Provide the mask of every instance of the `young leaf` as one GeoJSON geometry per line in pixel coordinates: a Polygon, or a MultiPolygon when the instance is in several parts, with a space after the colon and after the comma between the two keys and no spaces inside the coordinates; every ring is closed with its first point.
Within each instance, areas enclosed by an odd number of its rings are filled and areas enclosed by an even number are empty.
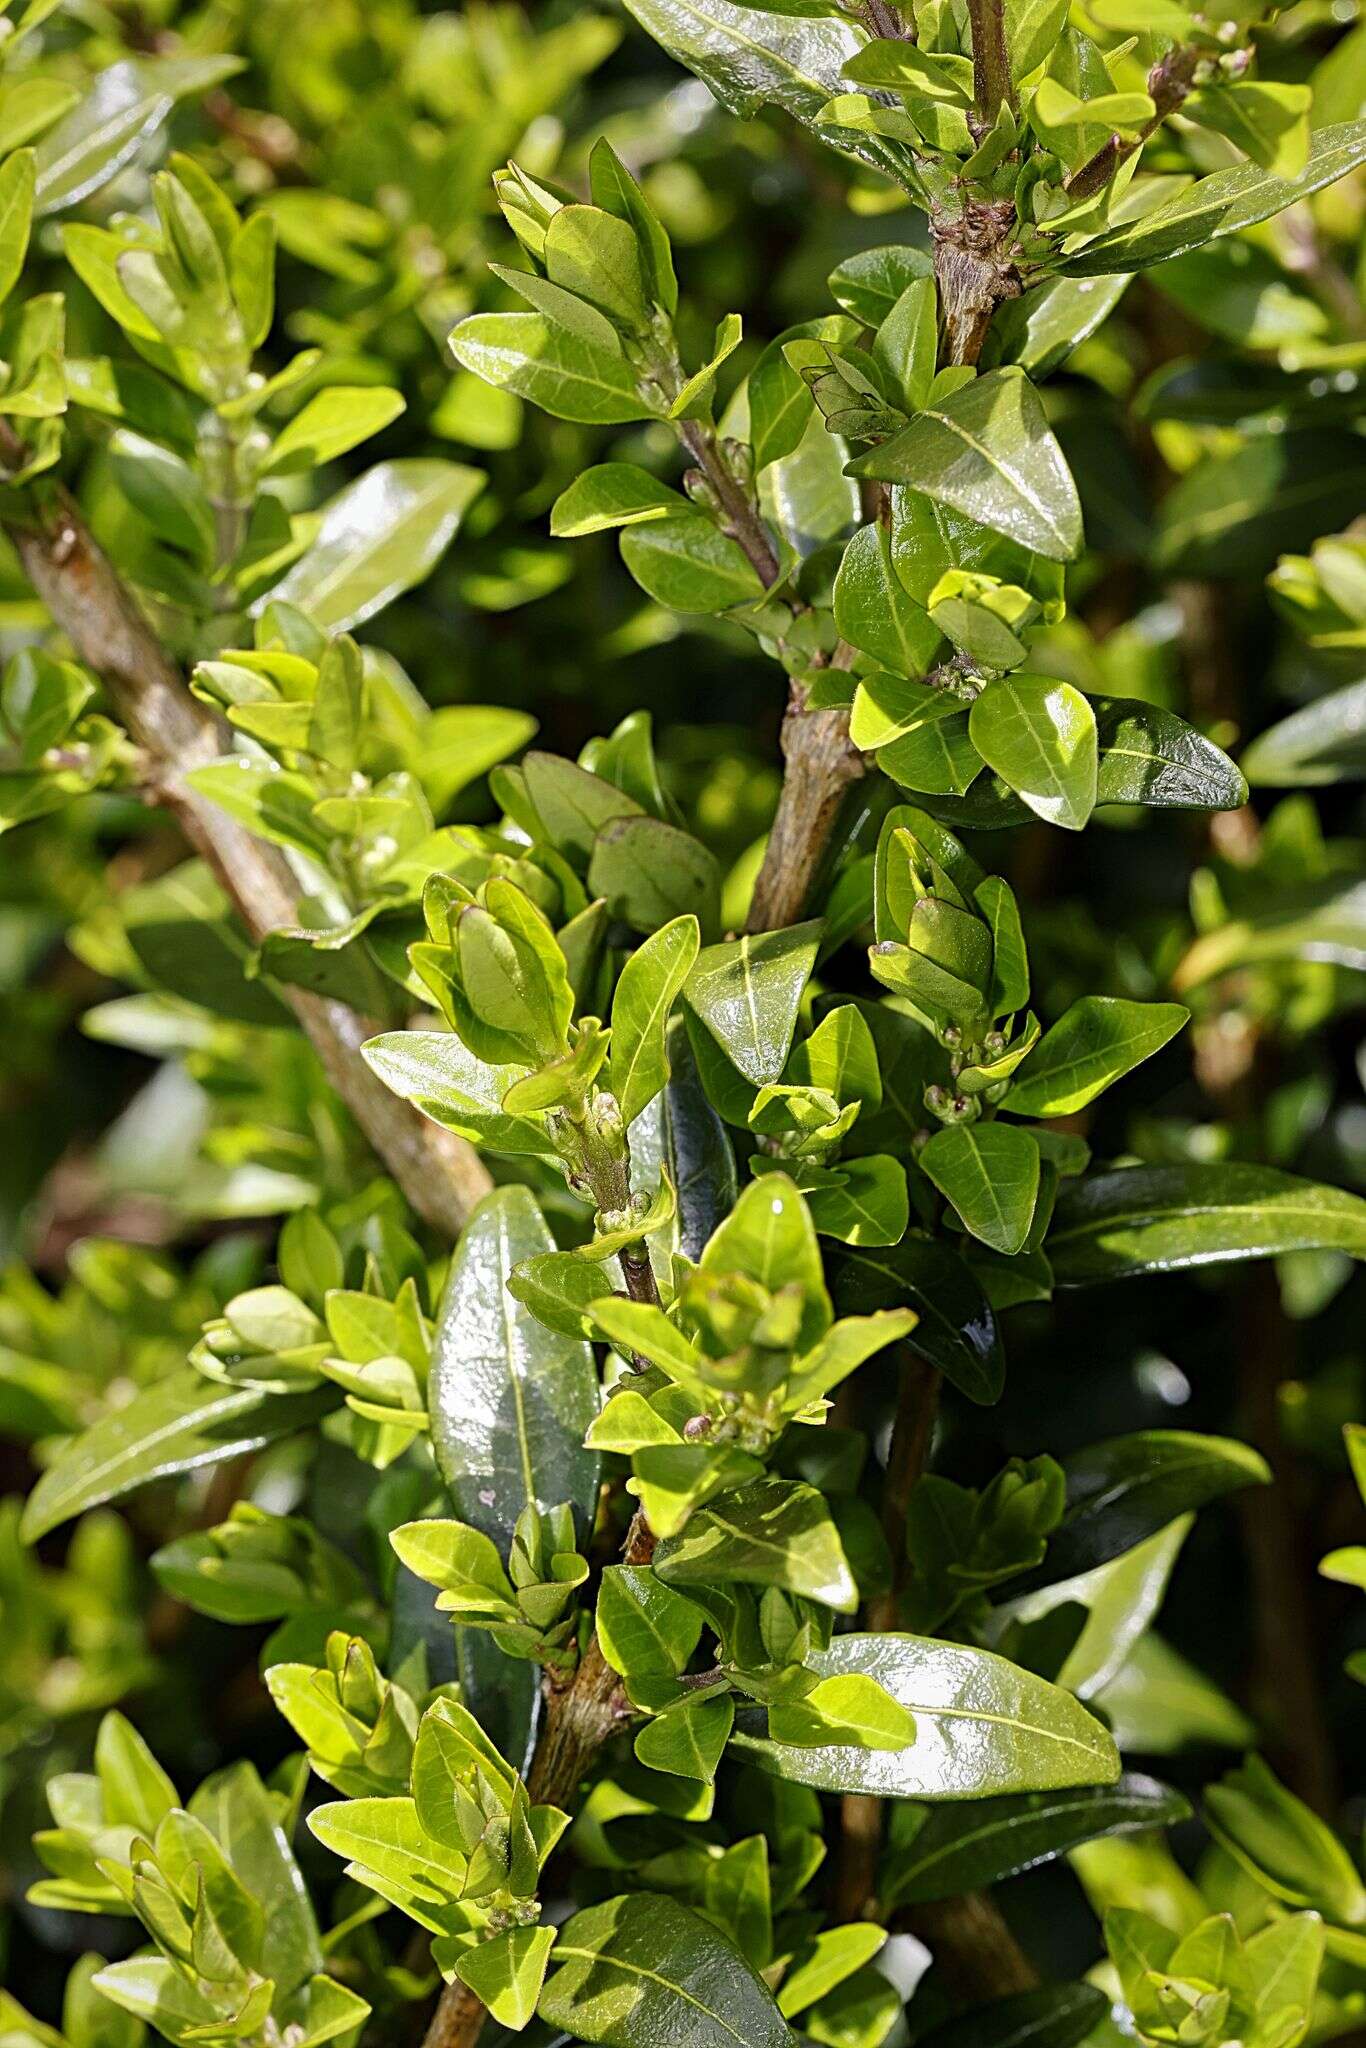
{"type": "Polygon", "coordinates": [[[968,727],[972,742],[987,763],[1044,821],[1078,831],[1086,824],[1097,798],[1098,740],[1095,715],[1087,699],[1071,684],[1022,674],[1003,677],[988,686],[972,706],[968,727]]]}
{"type": "Polygon", "coordinates": [[[1082,1108],[1116,1080],[1161,1049],[1188,1022],[1189,1012],[1180,1004],[1138,1003],[1115,998],[1081,997],[1043,1037],[1012,1084],[1006,1101],[1011,1114],[1044,1117],[1068,1115],[1082,1108]]]}
{"type": "Polygon", "coordinates": [[[937,1132],[921,1150],[918,1162],[973,1235],[994,1250],[1010,1257],[1022,1249],[1029,1232],[1038,1193],[1040,1168],[1038,1148],[1032,1136],[1012,1126],[982,1122],[951,1127],[937,1132]]]}
{"type": "Polygon", "coordinates": [[[619,979],[612,1006],[610,1068],[611,1086],[625,1123],[631,1124],[664,1087],[671,1075],[665,1039],[672,1005],[692,969],[700,944],[696,917],[682,915],[660,929],[633,953],[619,979]]]}

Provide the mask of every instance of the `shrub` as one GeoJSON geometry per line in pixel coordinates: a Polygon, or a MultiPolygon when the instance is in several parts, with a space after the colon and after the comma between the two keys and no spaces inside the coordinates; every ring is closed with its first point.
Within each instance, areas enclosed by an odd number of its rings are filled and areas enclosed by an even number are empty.
{"type": "Polygon", "coordinates": [[[424,14],[407,3],[99,13],[28,0],[0,49],[0,521],[7,537],[0,759],[12,1134],[0,1303],[0,1419],[31,1467],[2,1521],[4,1841],[16,1874],[0,2032],[16,2048],[502,2041],[708,2048],[1070,2048],[1082,2042],[1290,2048],[1347,2034],[1366,2007],[1366,1888],[1339,1829],[1365,1569],[1349,1518],[1366,1470],[1351,1263],[1366,1251],[1359,1122],[1340,1071],[1366,947],[1348,785],[1361,774],[1360,256],[1366,33],[1335,9],[1123,0],[629,0],[638,30],[582,7],[424,14]]]}

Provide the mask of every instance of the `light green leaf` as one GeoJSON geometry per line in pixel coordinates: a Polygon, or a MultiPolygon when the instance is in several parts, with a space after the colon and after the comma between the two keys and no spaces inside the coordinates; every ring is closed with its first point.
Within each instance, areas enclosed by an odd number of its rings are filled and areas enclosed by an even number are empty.
{"type": "MultiPolygon", "coordinates": [[[[941,642],[942,635],[923,607],[912,598],[894,571],[887,532],[879,522],[861,527],[845,548],[834,585],[834,613],[837,630],[846,641],[898,676],[919,677],[926,672],[941,642]]],[[[948,709],[962,708],[941,694],[937,700],[948,709]]],[[[862,738],[858,745],[884,745],[885,740],[862,738]]],[[[908,729],[903,723],[887,736],[908,729]]]]}
{"type": "Polygon", "coordinates": [[[733,1702],[728,1692],[719,1695],[690,1694],[658,1716],[646,1722],[635,1737],[634,1752],[638,1761],[652,1770],[712,1784],[735,1719],[733,1702]]]}
{"type": "Polygon", "coordinates": [[[1366,160],[1366,121],[1353,121],[1322,128],[1313,136],[1307,167],[1295,178],[1276,177],[1250,164],[1242,164],[1198,180],[1140,220],[1105,231],[1058,265],[1064,274],[1076,277],[1097,276],[1144,269],[1197,247],[1215,237],[1234,234],[1269,217],[1339,179],[1366,160]]]}
{"type": "Polygon", "coordinates": [[[28,1497],[22,1525],[23,1540],[31,1542],[90,1507],[119,1498],[153,1480],[220,1463],[308,1426],[338,1404],[334,1388],[297,1395],[263,1394],[251,1388],[226,1388],[183,1366],[142,1391],[122,1407],[113,1409],[63,1448],[28,1497]]]}
{"type": "Polygon", "coordinates": [[[312,544],[253,610],[260,612],[267,602],[296,604],[324,631],[350,630],[427,576],[445,551],[484,481],[481,472],[439,459],[409,458],[377,465],[347,486],[325,509],[312,544]]]}
{"type": "Polygon", "coordinates": [[[592,424],[615,424],[652,417],[653,408],[638,396],[636,373],[623,355],[553,322],[538,312],[474,314],[459,324],[449,339],[455,360],[496,388],[509,390],[557,417],[592,424]]]}
{"type": "Polygon", "coordinates": [[[100,72],[71,113],[44,136],[36,151],[36,211],[41,217],[72,206],[91,196],[134,159],[167,118],[178,99],[203,95],[243,68],[246,59],[230,55],[145,58],[121,61],[100,72]]]}
{"type": "Polygon", "coordinates": [[[653,1567],[667,1584],[681,1586],[729,1580],[765,1586],[774,1585],[847,1614],[856,1611],[859,1593],[823,1495],[805,1483],[765,1477],[693,1512],[683,1533],[659,1543],[653,1567]]]}
{"type": "Polygon", "coordinates": [[[400,393],[379,386],[329,386],[313,396],[275,439],[261,471],[268,476],[313,471],[382,430],[402,413],[406,404],[400,393]]]}
{"type": "Polygon", "coordinates": [[[33,151],[24,148],[8,157],[0,169],[0,302],[7,298],[17,282],[22,271],[29,244],[34,208],[35,174],[33,151]]]}
{"type": "Polygon", "coordinates": [[[629,1126],[668,1082],[670,1070],[665,1038],[672,1008],[700,950],[697,918],[684,915],[664,926],[636,950],[623,968],[612,1003],[609,1079],[623,1118],[629,1126]]]}
{"type": "Polygon", "coordinates": [[[901,1750],[915,1740],[915,1718],[874,1680],[860,1671],[827,1676],[799,1700],[774,1704],[769,1711],[769,1733],[773,1740],[805,1747],[836,1744],[872,1750],[901,1750]]]}
{"type": "Polygon", "coordinates": [[[550,513],[550,532],[556,537],[578,537],[657,519],[686,510],[687,500],[637,465],[620,461],[597,465],[582,473],[557,499],[550,513]]]}
{"type": "Polygon", "coordinates": [[[997,1122],[956,1125],[936,1132],[919,1154],[919,1165],[954,1208],[969,1231],[992,1249],[1010,1257],[1021,1250],[1028,1235],[1039,1189],[1040,1163],[1038,1148],[1032,1136],[1022,1130],[997,1122]]]}
{"type": "Polygon", "coordinates": [[[1089,701],[1071,684],[1024,673],[1000,678],[986,688],[973,705],[969,718],[969,736],[985,761],[1044,821],[1076,831],[1084,827],[1097,800],[1098,744],[1096,720],[1089,701]]]}
{"type": "Polygon", "coordinates": [[[533,2019],[556,1938],[556,1928],[538,1925],[511,1929],[456,1957],[456,1975],[477,1995],[499,2025],[520,2032],[533,2019]]]}
{"type": "Polygon", "coordinates": [[[1082,1108],[1118,1078],[1164,1047],[1187,1022],[1190,1014],[1181,1004],[1132,1002],[1118,998],[1081,997],[1042,1038],[1012,1085],[1005,1103],[1013,1115],[1044,1117],[1068,1115],[1082,1108]]]}

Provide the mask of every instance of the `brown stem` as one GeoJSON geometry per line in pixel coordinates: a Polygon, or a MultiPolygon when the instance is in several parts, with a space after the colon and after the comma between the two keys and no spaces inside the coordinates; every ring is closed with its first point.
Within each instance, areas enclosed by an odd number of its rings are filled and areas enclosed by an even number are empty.
{"type": "MultiPolygon", "coordinates": [[[[174,813],[189,842],[213,869],[253,938],[298,922],[291,873],[280,855],[187,786],[186,775],[223,752],[223,734],[210,710],[194,699],[64,489],[39,486],[27,521],[12,517],[4,523],[32,584],[83,662],[104,680],[117,715],[154,768],[157,798],[174,813]]],[[[282,992],[307,1033],[332,1084],[413,1207],[431,1225],[452,1238],[493,1183],[467,1143],[429,1121],[382,1086],[358,1052],[376,1026],[337,1001],[287,988],[282,992]]],[[[0,434],[0,459],[13,469],[23,460],[23,448],[7,425],[0,434]]]]}
{"type": "Polygon", "coordinates": [[[745,489],[725,460],[713,429],[698,421],[681,421],[678,428],[681,441],[713,491],[722,512],[724,529],[740,545],[761,581],[769,588],[777,582],[781,566],[766,526],[745,489]]]}
{"type": "Polygon", "coordinates": [[[780,797],[747,920],[750,933],[779,929],[799,921],[849,787],[865,773],[865,760],[850,738],[848,712],[840,707],[808,710],[803,686],[793,680],[782,730],[784,773],[780,797]]]}
{"type": "Polygon", "coordinates": [[[1005,27],[1005,0],[968,0],[974,72],[974,97],[978,118],[987,128],[993,124],[1003,103],[1015,104],[1005,27]]]}
{"type": "MultiPolygon", "coordinates": [[[[528,1778],[528,1794],[534,1803],[570,1808],[581,1783],[599,1751],[630,1719],[631,1711],[616,1673],[608,1665],[594,1636],[569,1683],[548,1686],[545,1717],[528,1778]]],[[[474,2048],[486,2018],[485,2008],[458,1982],[444,1988],[421,2048],[474,2048]]],[[[622,1562],[629,1565],[649,1564],[656,1542],[642,1513],[635,1513],[623,1548],[622,1562]]]]}
{"type": "Polygon", "coordinates": [[[1196,70],[1202,60],[1202,52],[1192,46],[1177,46],[1166,53],[1148,73],[1147,88],[1156,112],[1136,135],[1126,138],[1113,133],[1104,145],[1067,179],[1065,190],[1077,202],[1100,193],[1123,162],[1139,150],[1180,106],[1194,89],[1196,70]]]}
{"type": "Polygon", "coordinates": [[[947,1989],[964,2005],[975,2005],[1036,1987],[1040,1978],[988,1893],[968,1892],[958,1896],[912,1907],[897,1915],[897,1923],[920,1937],[930,1949],[947,1989]]]}

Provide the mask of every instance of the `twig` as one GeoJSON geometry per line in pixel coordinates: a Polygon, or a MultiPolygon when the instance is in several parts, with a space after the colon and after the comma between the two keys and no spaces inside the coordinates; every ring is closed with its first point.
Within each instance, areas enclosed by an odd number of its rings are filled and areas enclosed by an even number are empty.
{"type": "MultiPolygon", "coordinates": [[[[223,752],[223,733],[209,709],[196,701],[87,527],[72,499],[61,487],[41,484],[31,495],[27,519],[11,516],[4,523],[32,584],[83,662],[104,680],[117,715],[156,768],[160,800],[173,811],[188,841],[213,869],[254,940],[298,920],[292,879],[283,858],[186,785],[186,774],[223,752]]],[[[453,1238],[492,1182],[477,1154],[466,1142],[429,1121],[383,1086],[360,1056],[360,1047],[377,1027],[340,1002],[288,988],[282,991],[313,1045],[330,1081],[413,1208],[434,1228],[453,1238]]],[[[0,422],[0,461],[16,469],[25,456],[9,424],[0,422]]]]}
{"type": "Polygon", "coordinates": [[[994,124],[1002,104],[1014,105],[1014,91],[1006,37],[1005,0],[968,0],[974,72],[974,94],[977,116],[986,129],[994,124]]]}
{"type": "Polygon", "coordinates": [[[1068,195],[1078,201],[1094,196],[1104,188],[1121,164],[1142,147],[1183,103],[1195,86],[1195,75],[1204,53],[1190,45],[1179,45],[1167,52],[1150,70],[1146,86],[1155,108],[1154,115],[1132,138],[1115,134],[1065,182],[1068,195]]]}

